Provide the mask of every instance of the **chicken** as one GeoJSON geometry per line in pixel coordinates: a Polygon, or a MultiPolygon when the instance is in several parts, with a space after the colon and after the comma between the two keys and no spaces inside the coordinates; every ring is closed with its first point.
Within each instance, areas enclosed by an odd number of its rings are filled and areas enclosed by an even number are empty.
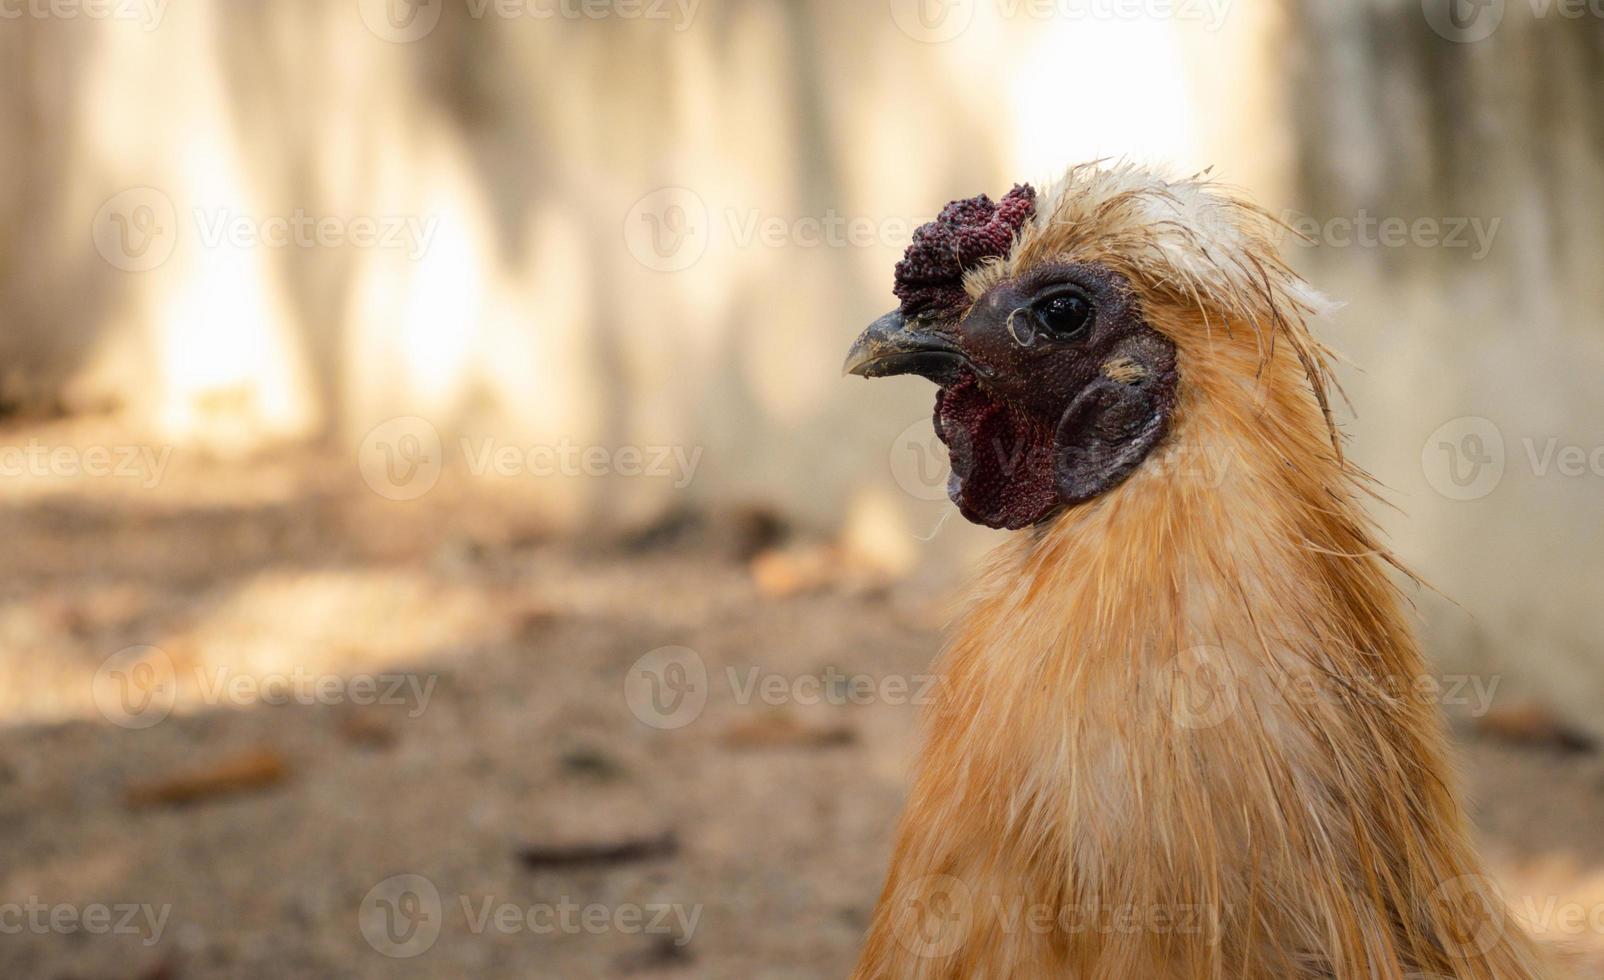
{"type": "Polygon", "coordinates": [[[848,355],[847,372],[870,378],[913,373],[937,383],[934,428],[951,453],[950,496],[966,519],[1015,533],[992,556],[941,660],[941,682],[883,890],[855,976],[862,978],[1436,978],[1508,980],[1549,974],[1485,874],[1452,783],[1443,722],[1395,580],[1402,573],[1359,506],[1370,482],[1344,458],[1328,404],[1328,353],[1306,326],[1324,302],[1277,258],[1273,218],[1203,179],[1165,180],[1133,166],[1084,165],[1039,195],[1029,186],[951,204],[919,231],[895,274],[900,308],[867,328],[848,355]]]}

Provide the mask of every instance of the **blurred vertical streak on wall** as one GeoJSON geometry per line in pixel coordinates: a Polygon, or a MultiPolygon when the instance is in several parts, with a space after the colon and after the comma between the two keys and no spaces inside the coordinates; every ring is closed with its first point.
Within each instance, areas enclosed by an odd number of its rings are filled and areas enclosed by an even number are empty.
{"type": "Polygon", "coordinates": [[[1300,262],[1328,291],[1351,304],[1333,322],[1332,340],[1356,365],[1344,378],[1356,406],[1354,454],[1389,487],[1402,512],[1382,515],[1402,556],[1463,609],[1430,591],[1419,594],[1429,643],[1445,670],[1500,676],[1503,697],[1538,696],[1604,733],[1597,706],[1604,697],[1604,606],[1598,599],[1604,568],[1604,403],[1597,382],[1604,368],[1604,277],[1596,272],[1604,242],[1604,113],[1604,28],[1595,15],[1564,17],[1558,5],[1498,4],[1479,13],[1504,19],[1487,38],[1463,44],[1435,32],[1416,0],[1340,4],[1298,0],[1287,66],[1298,122],[1294,189],[1285,204],[1320,221],[1346,216],[1423,218],[1500,223],[1486,248],[1343,246],[1330,240],[1299,253],[1300,262]],[[1581,450],[1589,459],[1567,474],[1558,463],[1565,446],[1581,450]]]}
{"type": "Polygon", "coordinates": [[[311,394],[298,317],[288,301],[271,252],[236,238],[232,228],[278,211],[271,190],[252,169],[236,105],[221,76],[224,56],[215,40],[226,32],[225,7],[204,4],[174,10],[158,29],[144,30],[127,22],[80,20],[45,22],[43,53],[56,44],[93,51],[80,68],[73,114],[43,120],[72,134],[59,175],[43,176],[71,187],[61,238],[83,248],[105,197],[132,187],[139,204],[122,217],[132,219],[123,234],[157,238],[152,251],[131,252],[128,257],[152,262],[133,269],[102,267],[97,278],[113,299],[96,331],[98,345],[85,351],[91,368],[112,373],[121,398],[149,421],[159,438],[191,440],[219,451],[237,450],[260,440],[303,436],[313,429],[322,410],[311,394]]]}

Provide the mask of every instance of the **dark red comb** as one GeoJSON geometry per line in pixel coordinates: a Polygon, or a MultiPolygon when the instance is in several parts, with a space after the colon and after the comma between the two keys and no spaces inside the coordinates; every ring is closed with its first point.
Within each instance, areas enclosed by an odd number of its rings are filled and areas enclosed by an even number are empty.
{"type": "Polygon", "coordinates": [[[895,272],[894,294],[901,300],[900,310],[905,317],[928,312],[958,312],[969,302],[962,283],[963,275],[987,259],[1006,255],[1019,231],[1035,211],[1035,190],[1028,184],[1015,185],[1000,202],[994,203],[985,195],[949,203],[934,221],[919,227],[895,272]]]}

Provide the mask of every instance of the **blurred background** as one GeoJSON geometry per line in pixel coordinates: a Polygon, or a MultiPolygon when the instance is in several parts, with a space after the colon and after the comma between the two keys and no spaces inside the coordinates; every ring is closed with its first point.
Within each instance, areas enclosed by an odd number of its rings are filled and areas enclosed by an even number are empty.
{"type": "Polygon", "coordinates": [[[880,0],[853,4],[754,0],[0,0],[0,535],[0,974],[43,977],[502,976],[816,977],[848,973],[883,873],[932,658],[965,576],[998,537],[950,517],[925,383],[842,380],[838,366],[859,328],[893,305],[890,271],[915,229],[949,200],[1050,180],[1069,164],[1103,156],[1216,175],[1284,217],[1292,262],[1341,306],[1319,330],[1343,354],[1350,453],[1389,488],[1379,517],[1399,553],[1437,589],[1413,592],[1487,850],[1518,914],[1584,956],[1604,953],[1604,650],[1604,329],[1604,4],[1587,0],[880,0]]]}

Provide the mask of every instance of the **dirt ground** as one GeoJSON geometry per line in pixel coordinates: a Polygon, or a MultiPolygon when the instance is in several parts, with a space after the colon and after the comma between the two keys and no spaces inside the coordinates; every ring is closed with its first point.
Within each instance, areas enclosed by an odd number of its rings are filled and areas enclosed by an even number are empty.
{"type": "MultiPolygon", "coordinates": [[[[300,452],[243,463],[176,457],[157,479],[41,475],[2,481],[0,528],[8,553],[0,584],[0,976],[62,978],[346,976],[838,978],[849,971],[880,881],[903,791],[923,679],[939,642],[949,581],[880,581],[839,564],[802,534],[785,543],[775,519],[751,510],[559,537],[511,499],[444,485],[420,501],[391,502],[366,490],[348,458],[300,452]]],[[[1489,853],[1513,903],[1545,933],[1595,957],[1589,976],[1604,973],[1604,760],[1592,752],[1496,739],[1459,725],[1463,769],[1489,853]]],[[[10,435],[9,442],[109,443],[107,434],[51,428],[10,435]]]]}

